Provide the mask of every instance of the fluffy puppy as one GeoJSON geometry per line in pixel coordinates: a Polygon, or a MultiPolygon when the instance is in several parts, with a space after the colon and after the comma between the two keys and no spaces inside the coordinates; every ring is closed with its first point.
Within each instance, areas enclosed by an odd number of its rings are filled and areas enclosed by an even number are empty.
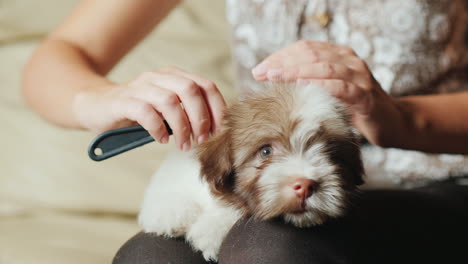
{"type": "Polygon", "coordinates": [[[295,84],[271,84],[261,92],[253,92],[226,110],[222,131],[196,148],[195,152],[187,154],[179,152],[170,156],[155,175],[146,192],[139,221],[145,231],[171,237],[184,236],[196,250],[201,250],[206,259],[216,260],[219,248],[226,234],[239,218],[248,216],[263,220],[281,216],[286,221],[301,228],[321,224],[328,219],[343,215],[352,194],[357,190],[357,185],[362,184],[363,169],[357,139],[351,128],[345,108],[322,88],[310,85],[297,88],[295,84]]]}

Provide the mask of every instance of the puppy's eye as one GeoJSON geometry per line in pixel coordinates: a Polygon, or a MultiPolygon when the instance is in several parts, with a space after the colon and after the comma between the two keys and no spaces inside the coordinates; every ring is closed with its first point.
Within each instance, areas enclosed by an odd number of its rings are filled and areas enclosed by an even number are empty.
{"type": "Polygon", "coordinates": [[[261,158],[267,158],[272,155],[273,151],[273,149],[271,145],[266,145],[262,147],[259,152],[261,158]]]}

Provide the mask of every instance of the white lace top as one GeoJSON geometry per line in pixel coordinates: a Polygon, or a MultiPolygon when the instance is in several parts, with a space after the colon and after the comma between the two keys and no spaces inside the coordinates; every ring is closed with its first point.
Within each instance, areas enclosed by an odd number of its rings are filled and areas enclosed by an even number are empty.
{"type": "MultiPolygon", "coordinates": [[[[352,47],[359,56],[366,60],[372,72],[384,90],[394,96],[436,93],[447,93],[468,89],[468,53],[466,49],[468,45],[468,3],[464,0],[354,0],[350,1],[336,0],[227,0],[227,17],[232,26],[233,56],[236,64],[237,86],[241,91],[247,87],[260,90],[262,86],[254,81],[250,72],[254,66],[271,53],[300,39],[326,41],[352,47]]],[[[396,149],[384,149],[374,146],[365,146],[363,150],[364,161],[368,177],[381,176],[395,183],[414,183],[430,179],[437,179],[468,174],[468,156],[443,154],[439,155],[396,149]]]]}

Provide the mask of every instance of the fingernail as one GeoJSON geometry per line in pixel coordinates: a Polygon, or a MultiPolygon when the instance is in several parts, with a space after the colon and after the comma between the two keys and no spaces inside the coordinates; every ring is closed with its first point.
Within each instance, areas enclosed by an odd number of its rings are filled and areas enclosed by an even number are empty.
{"type": "Polygon", "coordinates": [[[266,64],[260,63],[262,64],[257,65],[252,71],[252,74],[255,76],[260,76],[266,74],[266,73],[268,70],[268,68],[266,64]]]}
{"type": "Polygon", "coordinates": [[[163,145],[164,144],[168,143],[169,139],[169,135],[163,135],[165,136],[161,137],[160,141],[163,145]]]}
{"type": "Polygon", "coordinates": [[[268,69],[267,76],[270,78],[275,78],[279,77],[283,74],[283,70],[281,69],[270,69],[269,71],[268,69]]]}
{"type": "Polygon", "coordinates": [[[182,150],[186,152],[190,150],[190,140],[189,140],[185,142],[184,141],[182,148],[182,150]]]}
{"type": "Polygon", "coordinates": [[[202,134],[204,135],[200,135],[197,140],[197,143],[200,144],[206,141],[208,137],[208,135],[206,134],[202,134]]]}

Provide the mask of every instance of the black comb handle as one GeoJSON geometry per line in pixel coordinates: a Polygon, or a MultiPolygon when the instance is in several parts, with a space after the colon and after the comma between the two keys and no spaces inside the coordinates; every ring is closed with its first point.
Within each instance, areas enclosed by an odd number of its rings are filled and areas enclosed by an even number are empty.
{"type": "MultiPolygon", "coordinates": [[[[91,159],[95,161],[101,161],[138,147],[142,146],[155,140],[143,127],[138,125],[130,127],[115,129],[107,131],[97,136],[91,143],[88,150],[88,154],[91,159]]],[[[169,135],[172,135],[172,131],[166,121],[164,122],[169,135]]]]}

